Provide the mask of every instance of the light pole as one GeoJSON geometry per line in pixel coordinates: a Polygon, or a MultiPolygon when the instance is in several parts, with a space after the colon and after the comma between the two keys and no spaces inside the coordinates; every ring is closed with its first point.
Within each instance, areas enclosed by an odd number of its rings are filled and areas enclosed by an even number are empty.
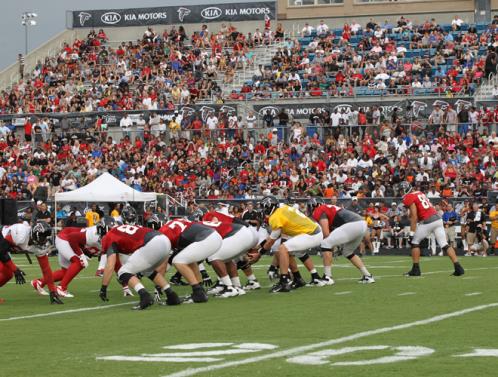
{"type": "Polygon", "coordinates": [[[25,28],[25,57],[28,53],[28,26],[35,26],[36,24],[36,19],[38,15],[36,13],[30,12],[23,12],[21,16],[21,23],[25,28]]]}

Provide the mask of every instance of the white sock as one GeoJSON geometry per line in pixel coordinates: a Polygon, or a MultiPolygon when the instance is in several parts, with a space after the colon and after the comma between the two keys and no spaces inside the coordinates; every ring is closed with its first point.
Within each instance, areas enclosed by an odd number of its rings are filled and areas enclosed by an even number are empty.
{"type": "Polygon", "coordinates": [[[140,290],[145,288],[142,283],[137,283],[135,287],[134,286],[134,290],[138,293],[140,290]]]}
{"type": "Polygon", "coordinates": [[[99,270],[103,270],[105,267],[107,260],[107,255],[103,254],[103,256],[102,254],[99,262],[98,269],[99,270]]]}
{"type": "Polygon", "coordinates": [[[231,278],[231,280],[232,284],[236,287],[241,287],[241,284],[240,279],[238,276],[236,277],[231,278]]]}
{"type": "Polygon", "coordinates": [[[324,266],[324,272],[325,276],[331,277],[332,276],[331,272],[332,266],[324,266]]]}
{"type": "Polygon", "coordinates": [[[369,276],[371,275],[365,266],[364,266],[360,268],[361,273],[365,276],[369,276]]]}
{"type": "Polygon", "coordinates": [[[314,267],[310,272],[310,274],[314,274],[318,272],[317,271],[314,267]]]}
{"type": "Polygon", "coordinates": [[[221,283],[226,286],[232,286],[232,282],[228,275],[225,276],[220,278],[221,283]]]}
{"type": "Polygon", "coordinates": [[[204,267],[203,263],[201,263],[198,265],[199,271],[205,271],[205,265],[204,267]]]}
{"type": "Polygon", "coordinates": [[[170,284],[168,283],[166,283],[166,285],[162,287],[162,290],[165,291],[170,288],[170,284]]]}
{"type": "Polygon", "coordinates": [[[247,277],[249,281],[255,281],[257,280],[254,274],[252,274],[247,277]]]}

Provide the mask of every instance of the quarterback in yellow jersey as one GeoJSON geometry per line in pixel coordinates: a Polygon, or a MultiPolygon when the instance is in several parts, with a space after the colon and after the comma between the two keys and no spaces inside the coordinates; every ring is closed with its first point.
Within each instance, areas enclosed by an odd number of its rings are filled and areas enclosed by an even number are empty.
{"type": "Polygon", "coordinates": [[[296,288],[306,285],[301,277],[295,261],[293,257],[298,257],[306,266],[310,271],[312,275],[312,285],[325,285],[321,281],[313,265],[311,258],[306,254],[306,250],[320,246],[323,236],[321,228],[318,224],[295,208],[287,205],[280,205],[277,199],[271,196],[263,198],[260,204],[262,208],[264,215],[268,217],[268,223],[271,228],[271,235],[261,244],[260,253],[264,253],[269,251],[274,243],[280,238],[282,238],[281,244],[278,248],[276,255],[278,260],[280,273],[280,281],[272,287],[271,292],[289,292],[292,288],[296,288]],[[289,266],[293,276],[294,283],[293,285],[289,275],[289,266]],[[321,284],[314,284],[315,281],[321,284]]]}

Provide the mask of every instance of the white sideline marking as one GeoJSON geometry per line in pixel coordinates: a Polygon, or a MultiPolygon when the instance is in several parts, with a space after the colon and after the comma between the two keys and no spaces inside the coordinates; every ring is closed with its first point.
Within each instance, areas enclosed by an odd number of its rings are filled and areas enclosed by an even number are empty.
{"type": "Polygon", "coordinates": [[[481,292],[470,292],[472,293],[467,293],[464,295],[468,297],[471,296],[475,296],[480,295],[483,293],[481,292]]]}
{"type": "Polygon", "coordinates": [[[66,310],[60,311],[30,315],[14,317],[0,319],[0,322],[7,321],[11,321],[24,319],[28,319],[45,317],[65,314],[81,312],[99,310],[105,309],[122,306],[127,305],[136,304],[139,302],[131,302],[129,303],[124,303],[108,305],[104,305],[100,306],[83,308],[66,310]]]}
{"type": "Polygon", "coordinates": [[[464,354],[458,355],[454,355],[454,357],[498,357],[498,349],[490,349],[474,348],[473,352],[471,353],[464,354]]]}
{"type": "Polygon", "coordinates": [[[341,292],[336,292],[335,295],[347,295],[353,293],[350,291],[345,291],[341,292]]]}
{"type": "Polygon", "coordinates": [[[398,296],[403,296],[416,295],[416,292],[406,292],[398,294],[398,296]]]}
{"type": "Polygon", "coordinates": [[[260,356],[257,356],[245,359],[221,363],[216,365],[212,365],[196,368],[191,368],[178,372],[163,376],[164,377],[186,377],[193,376],[200,373],[213,371],[236,366],[264,361],[272,359],[290,356],[300,353],[308,352],[320,348],[356,340],[374,335],[412,328],[412,327],[426,325],[445,320],[450,318],[457,317],[470,313],[487,309],[498,307],[498,302],[477,306],[457,311],[439,315],[425,319],[393,326],[389,327],[385,327],[373,330],[365,331],[323,342],[306,345],[275,352],[260,356]]]}
{"type": "Polygon", "coordinates": [[[187,344],[182,344],[170,346],[165,346],[161,348],[167,349],[171,349],[190,350],[194,349],[211,348],[230,346],[234,344],[233,343],[191,343],[187,344]]]}

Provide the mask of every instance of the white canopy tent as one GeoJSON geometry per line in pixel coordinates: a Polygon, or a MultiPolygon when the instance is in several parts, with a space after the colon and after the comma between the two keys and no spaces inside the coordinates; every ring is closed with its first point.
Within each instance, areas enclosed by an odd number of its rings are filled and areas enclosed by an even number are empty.
{"type": "MultiPolygon", "coordinates": [[[[75,190],[55,194],[55,214],[57,214],[57,202],[63,202],[144,202],[153,201],[157,199],[157,194],[153,192],[141,192],[136,190],[122,182],[107,172],[101,175],[93,181],[82,187],[75,190]]],[[[54,221],[57,225],[57,216],[54,221]]]]}

